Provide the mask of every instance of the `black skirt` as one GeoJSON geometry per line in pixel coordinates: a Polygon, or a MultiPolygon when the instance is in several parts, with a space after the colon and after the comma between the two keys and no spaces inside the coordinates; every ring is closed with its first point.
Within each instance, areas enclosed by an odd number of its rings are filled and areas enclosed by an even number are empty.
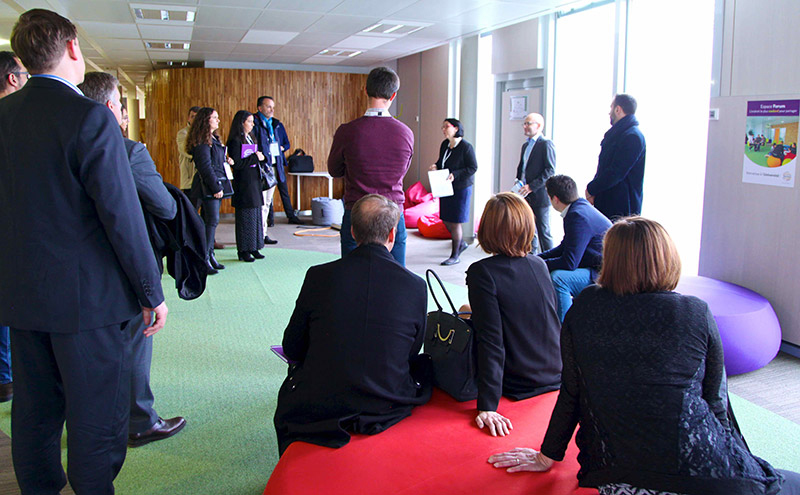
{"type": "Polygon", "coordinates": [[[473,186],[471,185],[463,189],[454,189],[454,195],[440,198],[440,217],[443,221],[453,223],[465,223],[469,220],[470,206],[470,202],[473,186]]]}
{"type": "Polygon", "coordinates": [[[264,247],[264,237],[262,225],[262,210],[260,206],[257,208],[235,208],[235,230],[237,250],[241,252],[250,252],[259,250],[264,247]]]}

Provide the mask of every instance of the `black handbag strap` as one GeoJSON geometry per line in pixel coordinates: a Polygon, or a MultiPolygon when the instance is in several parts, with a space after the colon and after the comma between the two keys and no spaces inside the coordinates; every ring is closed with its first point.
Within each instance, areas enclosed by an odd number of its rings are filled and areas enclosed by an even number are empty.
{"type": "Polygon", "coordinates": [[[439,311],[444,310],[436,297],[430,278],[431,273],[438,283],[452,309],[453,315],[458,316],[458,313],[453,303],[440,278],[431,268],[426,271],[426,280],[432,296],[435,303],[439,311]]]}

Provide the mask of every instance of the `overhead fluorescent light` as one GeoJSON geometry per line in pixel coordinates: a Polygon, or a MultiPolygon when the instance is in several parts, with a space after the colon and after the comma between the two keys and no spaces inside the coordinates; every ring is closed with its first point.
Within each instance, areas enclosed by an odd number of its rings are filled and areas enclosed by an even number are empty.
{"type": "Polygon", "coordinates": [[[144,19],[144,15],[142,9],[140,8],[133,8],[135,16],[138,19],[144,19]]]}
{"type": "Polygon", "coordinates": [[[383,24],[381,23],[377,23],[363,30],[362,32],[370,32],[383,24]]]}
{"type": "Polygon", "coordinates": [[[398,24],[400,25],[396,25],[382,32],[385,34],[388,34],[393,32],[405,26],[402,24],[398,24]]]}
{"type": "Polygon", "coordinates": [[[190,43],[183,43],[183,49],[188,50],[190,49],[190,43]]]}
{"type": "Polygon", "coordinates": [[[346,56],[349,58],[351,58],[360,54],[364,52],[361,51],[356,51],[346,56]]]}
{"type": "Polygon", "coordinates": [[[168,21],[170,20],[169,13],[167,10],[161,10],[160,13],[162,22],[163,21],[168,21]]]}
{"type": "Polygon", "coordinates": [[[169,42],[165,42],[164,44],[164,48],[167,49],[171,49],[172,47],[171,43],[169,42]]]}
{"type": "Polygon", "coordinates": [[[195,18],[195,12],[193,11],[187,11],[186,16],[186,21],[189,22],[194,22],[195,18]]]}

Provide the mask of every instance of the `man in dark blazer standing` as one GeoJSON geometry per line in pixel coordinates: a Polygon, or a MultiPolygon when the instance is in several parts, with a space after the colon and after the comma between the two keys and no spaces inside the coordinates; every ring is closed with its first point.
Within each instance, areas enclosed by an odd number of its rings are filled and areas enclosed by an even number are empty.
{"type": "Polygon", "coordinates": [[[13,233],[0,244],[0,258],[14,262],[0,264],[0,319],[11,327],[13,361],[15,369],[15,394],[12,412],[12,457],[21,494],[56,494],[67,484],[59,448],[65,420],[68,431],[68,464],[70,484],[76,493],[113,494],[113,481],[125,459],[130,386],[130,320],[143,311],[147,337],[163,328],[167,314],[158,268],[153,257],[119,127],[109,109],[83,96],[75,85],[83,80],[85,66],[74,24],[54,12],[36,8],[21,14],[11,34],[11,45],[33,76],[23,89],[0,102],[0,231],[13,233]]]}
{"type": "Polygon", "coordinates": [[[587,286],[593,283],[597,276],[602,262],[602,243],[605,232],[611,227],[611,222],[585,199],[579,198],[577,186],[573,179],[564,175],[555,175],[547,180],[546,189],[552,205],[563,217],[564,235],[562,242],[556,247],[539,255],[547,264],[556,293],[559,318],[563,322],[565,314],[572,304],[572,298],[580,293],[587,286]]]}
{"type": "Polygon", "coordinates": [[[545,138],[542,133],[544,126],[544,119],[542,115],[535,113],[529,113],[523,122],[523,131],[528,140],[523,145],[519,164],[517,170],[517,179],[521,181],[523,185],[519,192],[526,200],[532,209],[534,214],[540,253],[553,248],[553,242],[549,226],[549,213],[550,203],[545,188],[545,181],[555,173],[555,148],[553,142],[545,138]]]}
{"type": "MultiPolygon", "coordinates": [[[[150,373],[153,345],[153,339],[144,337],[143,330],[146,326],[142,319],[142,315],[138,315],[130,322],[132,355],[131,390],[131,405],[128,440],[129,446],[136,447],[158,440],[170,437],[182,430],[186,423],[185,419],[181,416],[163,420],[153,408],[154,398],[150,385],[150,373]]],[[[124,137],[124,142],[137,192],[143,209],[154,217],[163,220],[173,220],[177,212],[177,203],[167,189],[149,153],[143,144],[124,137]]],[[[122,108],[117,78],[106,72],[90,72],[84,75],[84,81],[78,86],[87,97],[104,105],[111,111],[118,123],[122,122],[122,108]]],[[[158,264],[162,261],[156,258],[158,264]]]]}
{"type": "Polygon", "coordinates": [[[349,432],[368,434],[379,433],[410,415],[413,407],[427,402],[431,394],[429,357],[419,355],[425,334],[427,297],[425,281],[396,262],[390,253],[401,214],[395,202],[376,194],[369,194],[357,201],[351,211],[352,233],[359,246],[340,260],[309,268],[283,339],[284,354],[292,361],[288,375],[280,389],[274,421],[281,455],[293,441],[303,441],[330,447],[340,447],[349,442],[349,432]]]}

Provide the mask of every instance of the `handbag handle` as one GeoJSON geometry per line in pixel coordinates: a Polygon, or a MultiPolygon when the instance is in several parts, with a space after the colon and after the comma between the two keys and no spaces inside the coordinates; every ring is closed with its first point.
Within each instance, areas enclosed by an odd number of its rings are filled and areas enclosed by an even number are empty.
{"type": "Polygon", "coordinates": [[[458,316],[458,312],[455,307],[439,276],[431,269],[426,269],[426,280],[432,296],[435,303],[439,311],[442,311],[443,308],[436,297],[430,278],[431,273],[434,276],[452,309],[453,315],[458,316]]]}

